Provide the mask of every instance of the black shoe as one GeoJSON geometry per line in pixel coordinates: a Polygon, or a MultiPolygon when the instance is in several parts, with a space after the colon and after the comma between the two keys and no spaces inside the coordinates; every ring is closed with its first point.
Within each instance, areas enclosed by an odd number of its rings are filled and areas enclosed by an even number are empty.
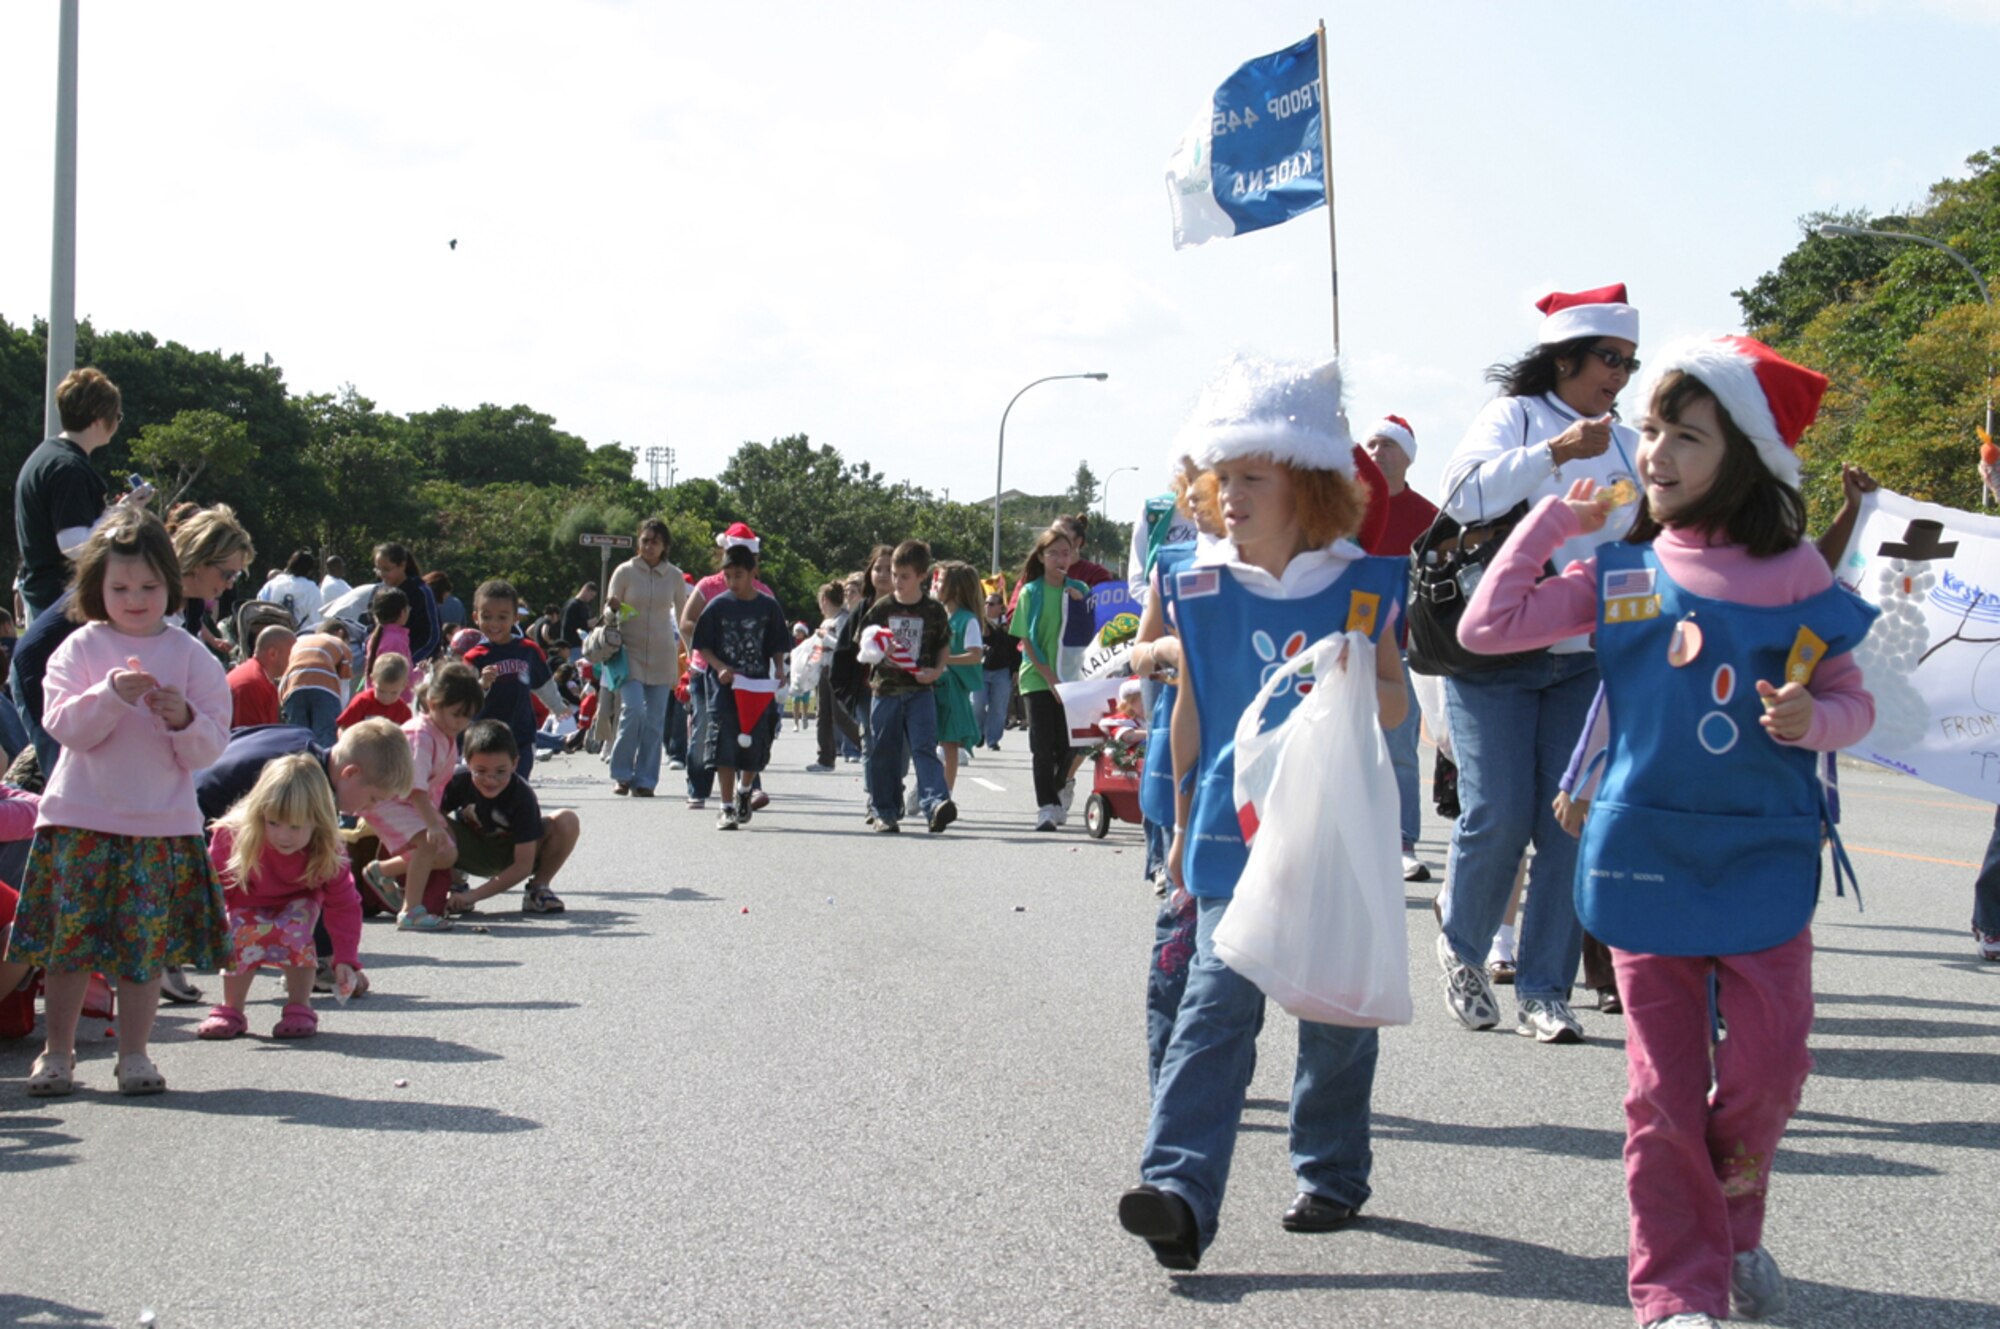
{"type": "Polygon", "coordinates": [[[631,785],[621,782],[614,782],[613,791],[614,795],[621,796],[628,795],[631,791],[631,785]]]}
{"type": "Polygon", "coordinates": [[[1597,995],[1597,1009],[1600,1013],[1611,1014],[1621,1014],[1623,1010],[1621,998],[1616,987],[1599,989],[1597,995]]]}
{"type": "Polygon", "coordinates": [[[637,798],[651,798],[655,797],[655,790],[651,788],[633,786],[630,791],[631,796],[637,798]]]}
{"type": "Polygon", "coordinates": [[[1345,1226],[1355,1218],[1357,1210],[1309,1193],[1301,1192],[1282,1216],[1281,1224],[1285,1230],[1296,1233],[1323,1233],[1337,1230],[1345,1226]]]}
{"type": "Polygon", "coordinates": [[[188,979],[180,966],[167,966],[163,969],[160,991],[163,999],[176,1004],[197,1004],[202,999],[202,990],[188,979]]]}
{"type": "Polygon", "coordinates": [[[929,818],[929,831],[934,834],[944,831],[958,816],[954,801],[947,799],[936,805],[929,818]]]}
{"type": "Polygon", "coordinates": [[[1118,1209],[1120,1224],[1129,1232],[1146,1240],[1159,1264],[1171,1270],[1189,1272],[1197,1270],[1201,1256],[1198,1227],[1188,1203],[1178,1196],[1148,1184],[1141,1184],[1125,1192],[1120,1198],[1118,1209]]]}
{"type": "Polygon", "coordinates": [[[751,790],[745,789],[739,789],[735,796],[734,805],[738,822],[745,825],[752,819],[754,803],[751,790]]]}

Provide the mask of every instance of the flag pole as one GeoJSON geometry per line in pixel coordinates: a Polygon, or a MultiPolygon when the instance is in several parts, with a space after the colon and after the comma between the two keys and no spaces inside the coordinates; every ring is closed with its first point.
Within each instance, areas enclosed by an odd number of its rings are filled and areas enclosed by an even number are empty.
{"type": "Polygon", "coordinates": [[[1322,131],[1323,175],[1329,236],[1333,348],[1336,359],[1340,353],[1339,288],[1337,242],[1335,222],[1335,204],[1331,149],[1330,115],[1327,95],[1329,86],[1326,29],[1322,18],[1317,28],[1320,102],[1319,107],[1322,131]]]}

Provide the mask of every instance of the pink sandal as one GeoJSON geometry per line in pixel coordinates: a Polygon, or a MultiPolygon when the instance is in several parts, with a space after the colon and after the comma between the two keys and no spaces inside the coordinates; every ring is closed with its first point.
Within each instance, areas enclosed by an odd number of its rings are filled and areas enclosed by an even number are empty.
{"type": "Polygon", "coordinates": [[[299,1004],[286,1004],[282,1010],[280,1019],[273,1028],[272,1034],[274,1038],[294,1039],[310,1037],[317,1033],[318,1017],[310,1006],[299,1004]]]}
{"type": "Polygon", "coordinates": [[[235,1038],[247,1032],[248,1028],[247,1018],[241,1010],[224,1005],[214,1005],[194,1031],[198,1038],[206,1040],[226,1040],[235,1038]]]}

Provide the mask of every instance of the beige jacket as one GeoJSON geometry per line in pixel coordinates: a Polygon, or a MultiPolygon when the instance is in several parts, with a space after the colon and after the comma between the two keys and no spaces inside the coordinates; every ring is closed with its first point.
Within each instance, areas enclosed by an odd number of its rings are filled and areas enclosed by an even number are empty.
{"type": "Polygon", "coordinates": [[[652,568],[636,557],[613,569],[606,596],[638,611],[633,615],[619,617],[631,679],[647,685],[677,684],[679,658],[678,623],[690,590],[682,571],[667,558],[652,568]]]}

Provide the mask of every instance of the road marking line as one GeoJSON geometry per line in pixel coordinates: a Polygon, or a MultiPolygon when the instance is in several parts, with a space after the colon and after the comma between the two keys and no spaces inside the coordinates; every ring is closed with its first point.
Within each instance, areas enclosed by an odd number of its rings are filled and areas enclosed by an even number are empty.
{"type": "Polygon", "coordinates": [[[1973,869],[1983,867],[1979,863],[1913,854],[1849,844],[1844,846],[1851,852],[1898,858],[1911,861],[1973,869]]]}
{"type": "Polygon", "coordinates": [[[967,775],[967,779],[993,792],[1003,793],[1007,792],[1006,787],[980,777],[967,775]]]}

